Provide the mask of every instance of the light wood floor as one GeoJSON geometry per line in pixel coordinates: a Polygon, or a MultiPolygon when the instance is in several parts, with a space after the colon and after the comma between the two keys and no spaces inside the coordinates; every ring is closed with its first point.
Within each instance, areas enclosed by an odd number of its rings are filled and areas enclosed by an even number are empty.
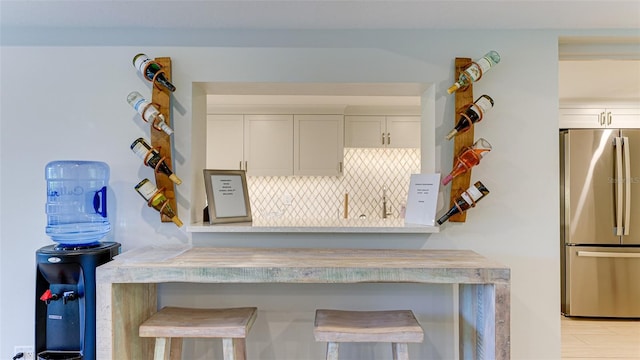
{"type": "Polygon", "coordinates": [[[640,320],[588,319],[562,317],[561,323],[562,333],[562,359],[568,359],[572,360],[585,359],[593,360],[597,359],[640,360],[640,320]]]}

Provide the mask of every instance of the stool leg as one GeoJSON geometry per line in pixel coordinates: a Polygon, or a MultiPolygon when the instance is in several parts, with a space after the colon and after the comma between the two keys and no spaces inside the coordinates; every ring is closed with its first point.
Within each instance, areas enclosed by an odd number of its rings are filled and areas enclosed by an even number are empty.
{"type": "Polygon", "coordinates": [[[408,347],[407,343],[392,343],[392,346],[393,360],[409,360],[408,353],[408,347]]]}
{"type": "Polygon", "coordinates": [[[224,360],[246,360],[246,340],[243,338],[223,338],[223,356],[224,360]]]}
{"type": "Polygon", "coordinates": [[[160,337],[155,339],[154,360],[170,360],[170,357],[171,338],[166,338],[160,337]]]}
{"type": "Polygon", "coordinates": [[[338,355],[339,349],[339,343],[337,342],[328,342],[327,345],[327,349],[326,360],[338,360],[339,358],[339,353],[338,355]]]}

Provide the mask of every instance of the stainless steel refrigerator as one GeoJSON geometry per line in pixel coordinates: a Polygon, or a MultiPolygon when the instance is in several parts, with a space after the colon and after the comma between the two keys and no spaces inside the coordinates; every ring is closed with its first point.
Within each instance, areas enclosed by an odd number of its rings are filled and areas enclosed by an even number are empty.
{"type": "Polygon", "coordinates": [[[560,131],[560,183],[561,283],[562,287],[561,312],[567,316],[633,318],[640,317],[640,129],[572,129],[560,131]]]}

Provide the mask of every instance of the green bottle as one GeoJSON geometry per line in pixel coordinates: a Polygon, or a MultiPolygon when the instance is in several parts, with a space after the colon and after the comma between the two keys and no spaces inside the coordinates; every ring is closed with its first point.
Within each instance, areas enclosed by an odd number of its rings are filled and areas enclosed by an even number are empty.
{"type": "Polygon", "coordinates": [[[150,81],[154,81],[155,76],[155,81],[173,93],[176,89],[175,86],[170,82],[168,80],[163,73],[155,75],[162,70],[162,66],[152,60],[143,53],[139,53],[133,57],[133,65],[146,79],[150,81]]]}

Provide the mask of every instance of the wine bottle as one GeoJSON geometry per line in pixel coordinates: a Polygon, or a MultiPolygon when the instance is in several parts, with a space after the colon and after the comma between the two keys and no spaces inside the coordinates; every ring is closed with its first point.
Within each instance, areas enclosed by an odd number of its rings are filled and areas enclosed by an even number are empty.
{"type": "Polygon", "coordinates": [[[457,157],[452,170],[447,176],[442,179],[442,184],[446,185],[454,178],[466,172],[475,165],[479,164],[480,160],[484,155],[484,153],[489,152],[492,148],[490,143],[483,138],[479,138],[473,145],[462,150],[460,154],[457,157]]]}
{"type": "Polygon", "coordinates": [[[156,170],[156,172],[161,172],[167,175],[172,181],[178,185],[182,183],[181,179],[175,175],[167,164],[165,160],[156,149],[152,147],[146,142],[144,138],[138,138],[130,146],[131,150],[139,156],[143,160],[144,164],[156,170]]]}
{"type": "Polygon", "coordinates": [[[137,91],[131,91],[127,97],[127,102],[141,115],[142,119],[146,122],[152,121],[153,126],[158,130],[163,131],[168,135],[173,134],[173,129],[166,124],[166,120],[164,116],[155,106],[147,100],[137,91]]]}
{"type": "Polygon", "coordinates": [[[168,80],[162,70],[162,66],[156,62],[152,60],[143,53],[139,53],[133,57],[133,66],[149,81],[158,83],[173,93],[176,89],[175,86],[168,80]]]}
{"type": "Polygon", "coordinates": [[[449,140],[458,134],[463,133],[469,130],[472,124],[479,122],[483,119],[485,113],[493,107],[494,103],[493,99],[487,95],[481,95],[475,102],[464,107],[467,109],[460,113],[460,117],[457,122],[454,128],[447,134],[446,139],[449,140]]]}
{"type": "Polygon", "coordinates": [[[182,227],[183,223],[178,217],[170,205],[164,193],[158,190],[156,186],[148,179],[145,178],[135,186],[136,191],[146,200],[148,201],[148,205],[159,211],[163,215],[169,217],[178,227],[182,227]]]}
{"type": "Polygon", "coordinates": [[[478,80],[494,65],[498,64],[500,61],[500,56],[497,52],[492,50],[483,57],[471,63],[465,70],[461,72],[457,81],[447,90],[449,94],[451,94],[461,88],[465,87],[478,80]]]}
{"type": "Polygon", "coordinates": [[[437,224],[441,225],[445,222],[452,216],[456,214],[461,213],[465,211],[471,207],[474,207],[476,203],[489,194],[489,190],[478,180],[474,185],[470,187],[458,197],[455,200],[455,204],[442,216],[437,220],[437,224]]]}

